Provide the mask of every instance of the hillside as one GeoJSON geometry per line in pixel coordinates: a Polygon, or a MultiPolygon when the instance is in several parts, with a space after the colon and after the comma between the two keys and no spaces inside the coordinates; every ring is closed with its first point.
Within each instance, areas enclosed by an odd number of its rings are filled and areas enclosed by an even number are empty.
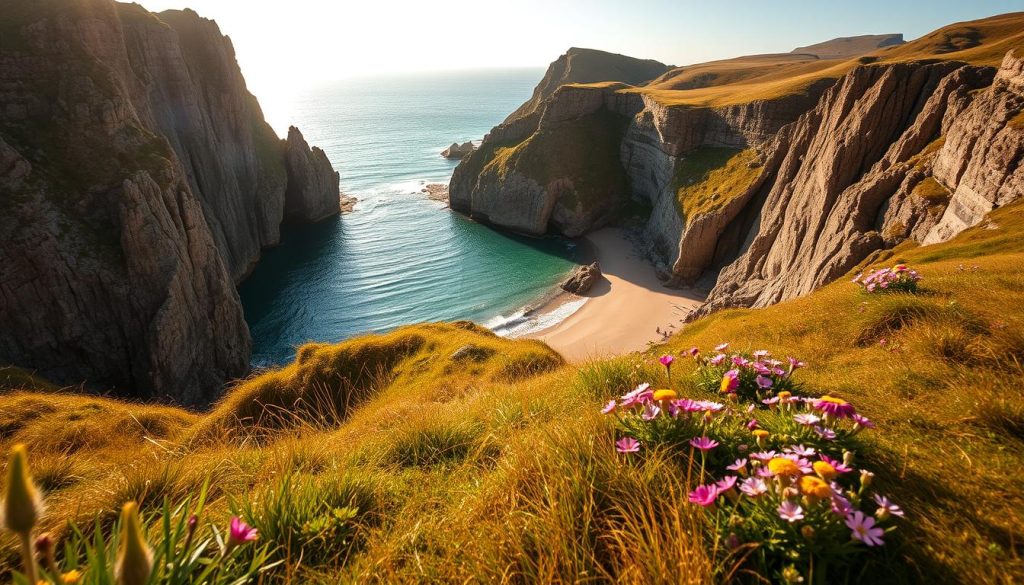
{"type": "Polygon", "coordinates": [[[880,35],[862,35],[850,37],[842,37],[819,43],[794,49],[791,53],[813,55],[822,59],[846,59],[869,53],[881,48],[905,44],[902,34],[882,34],[880,35]]]}
{"type": "MultiPolygon", "coordinates": [[[[507,341],[468,324],[412,326],[385,335],[301,348],[296,363],[240,383],[213,409],[202,414],[27,388],[0,393],[0,448],[23,442],[48,505],[43,527],[66,537],[68,519],[86,529],[96,517],[107,523],[124,500],[138,500],[152,527],[164,497],[175,503],[196,494],[209,479],[209,502],[201,522],[225,523],[233,510],[257,527],[277,566],[264,575],[264,581],[341,582],[576,582],[582,573],[601,583],[707,583],[743,568],[743,557],[724,555],[703,537],[706,522],[686,497],[699,478],[687,478],[687,459],[669,449],[646,449],[630,457],[614,456],[615,419],[598,413],[600,406],[644,380],[664,384],[664,370],[652,357],[668,352],[678,355],[672,379],[680,395],[703,397],[686,354],[692,345],[705,351],[726,340],[737,350],[767,349],[779,356],[796,355],[808,364],[796,374],[804,393],[842,395],[878,426],[858,441],[857,462],[875,471],[877,487],[906,511],[882,548],[866,550],[855,564],[833,567],[829,582],[914,583],[920,582],[1011,583],[1024,578],[1020,549],[1024,486],[1017,470],[1024,462],[1024,402],[1016,386],[1024,349],[1024,317],[1012,308],[1024,303],[1024,204],[1017,203],[992,213],[987,221],[946,243],[922,247],[909,242],[874,259],[869,266],[907,262],[924,276],[919,292],[868,295],[846,278],[805,297],[764,309],[725,311],[691,324],[666,345],[644,354],[570,367],[538,342],[507,341]]],[[[13,566],[13,543],[6,540],[4,568],[13,566]]],[[[769,411],[756,414],[768,425],[769,411]]]]}

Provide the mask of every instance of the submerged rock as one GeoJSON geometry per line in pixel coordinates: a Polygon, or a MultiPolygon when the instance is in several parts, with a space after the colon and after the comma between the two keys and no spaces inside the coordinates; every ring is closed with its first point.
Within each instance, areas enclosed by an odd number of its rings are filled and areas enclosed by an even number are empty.
{"type": "Polygon", "coordinates": [[[564,290],[571,293],[581,295],[589,291],[600,279],[602,275],[599,263],[596,261],[588,265],[581,265],[574,269],[566,279],[561,283],[560,287],[564,290]]]}

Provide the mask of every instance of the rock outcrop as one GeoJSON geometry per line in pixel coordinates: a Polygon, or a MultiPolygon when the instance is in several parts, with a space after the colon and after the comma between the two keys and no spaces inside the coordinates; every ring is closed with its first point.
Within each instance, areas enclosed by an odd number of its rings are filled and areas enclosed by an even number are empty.
{"type": "Polygon", "coordinates": [[[582,84],[611,81],[619,82],[634,86],[639,86],[658,77],[670,69],[668,65],[652,60],[644,60],[598,50],[572,47],[555,61],[550,64],[542,80],[535,89],[531,98],[505,120],[506,124],[535,112],[541,108],[541,104],[556,92],[562,86],[572,84],[582,84]]]}
{"type": "Polygon", "coordinates": [[[472,142],[466,142],[462,144],[454,143],[440,153],[442,157],[450,159],[463,159],[474,151],[475,148],[472,142]]]}
{"type": "MultiPolygon", "coordinates": [[[[138,6],[103,0],[64,0],[5,7],[0,37],[0,361],[33,369],[60,383],[89,385],[136,396],[199,404],[213,400],[225,381],[247,373],[251,341],[234,285],[257,261],[262,247],[278,242],[288,184],[300,180],[286,171],[284,146],[265,122],[256,100],[246,89],[230,43],[212,23],[187,10],[152,14],[138,6]]],[[[307,176],[299,191],[304,199],[315,200],[323,185],[307,176]]],[[[330,166],[321,158],[313,168],[325,177],[330,166]]]]}
{"type": "Polygon", "coordinates": [[[596,261],[590,264],[577,266],[560,285],[561,290],[579,295],[585,294],[600,280],[602,275],[599,263],[596,261]]]}
{"type": "Polygon", "coordinates": [[[287,173],[287,188],[285,194],[284,217],[287,221],[303,223],[315,222],[339,213],[341,209],[340,176],[333,168],[325,153],[318,147],[310,147],[298,129],[292,125],[289,130],[285,145],[285,166],[287,173]]]}

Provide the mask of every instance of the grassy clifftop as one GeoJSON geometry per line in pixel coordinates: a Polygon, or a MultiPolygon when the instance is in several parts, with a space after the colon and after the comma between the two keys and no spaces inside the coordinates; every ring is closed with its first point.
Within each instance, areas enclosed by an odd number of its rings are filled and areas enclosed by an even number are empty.
{"type": "MultiPolygon", "coordinates": [[[[60,534],[68,520],[87,528],[95,517],[110,520],[123,500],[134,499],[151,513],[165,497],[177,502],[210,481],[211,506],[204,518],[222,524],[233,510],[249,518],[282,562],[266,578],[307,582],[370,581],[703,583],[720,579],[733,568],[716,564],[695,506],[686,501],[692,485],[673,452],[652,450],[633,460],[615,456],[613,422],[597,413],[601,403],[643,382],[665,380],[653,356],[731,341],[735,348],[798,356],[809,364],[798,376],[809,394],[837,394],[854,402],[879,428],[865,437],[862,456],[878,474],[876,481],[908,514],[883,550],[870,553],[850,579],[866,582],[1019,582],[1024,576],[1020,547],[1024,505],[1024,397],[1019,389],[1024,355],[1024,204],[995,211],[988,221],[945,244],[926,247],[904,246],[873,259],[872,266],[908,261],[926,277],[918,293],[867,295],[845,279],[806,297],[765,309],[724,311],[689,325],[665,346],[644,354],[570,367],[540,342],[505,340],[467,323],[421,325],[334,345],[313,344],[301,348],[295,364],[240,382],[213,410],[200,414],[41,390],[7,390],[0,394],[0,447],[27,443],[36,477],[48,497],[44,526],[60,534]],[[351,531],[340,541],[331,539],[339,521],[351,531]],[[354,517],[341,521],[335,509],[355,508],[354,517]]],[[[702,395],[688,376],[692,366],[679,357],[673,377],[681,394],[702,395]]],[[[13,563],[13,543],[4,539],[5,567],[13,563]]]]}

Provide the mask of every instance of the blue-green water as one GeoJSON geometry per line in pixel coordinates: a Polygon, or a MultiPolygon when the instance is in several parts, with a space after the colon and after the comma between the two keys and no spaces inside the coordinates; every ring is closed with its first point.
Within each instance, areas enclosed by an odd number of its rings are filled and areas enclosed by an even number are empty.
{"type": "Polygon", "coordinates": [[[521,308],[548,291],[573,266],[573,245],[561,239],[532,239],[508,235],[468,221],[419,192],[427,182],[447,182],[456,164],[439,156],[440,151],[454,141],[477,140],[527,99],[543,70],[508,70],[384,79],[348,80],[309,91],[293,102],[289,121],[300,128],[309,142],[322,147],[341,174],[342,190],[361,199],[354,213],[310,226],[285,226],[280,246],[267,250],[255,271],[239,289],[254,343],[253,362],[258,365],[281,364],[293,358],[295,346],[307,341],[337,341],[362,333],[384,331],[405,324],[428,321],[470,319],[502,330],[522,326],[521,308]]]}

